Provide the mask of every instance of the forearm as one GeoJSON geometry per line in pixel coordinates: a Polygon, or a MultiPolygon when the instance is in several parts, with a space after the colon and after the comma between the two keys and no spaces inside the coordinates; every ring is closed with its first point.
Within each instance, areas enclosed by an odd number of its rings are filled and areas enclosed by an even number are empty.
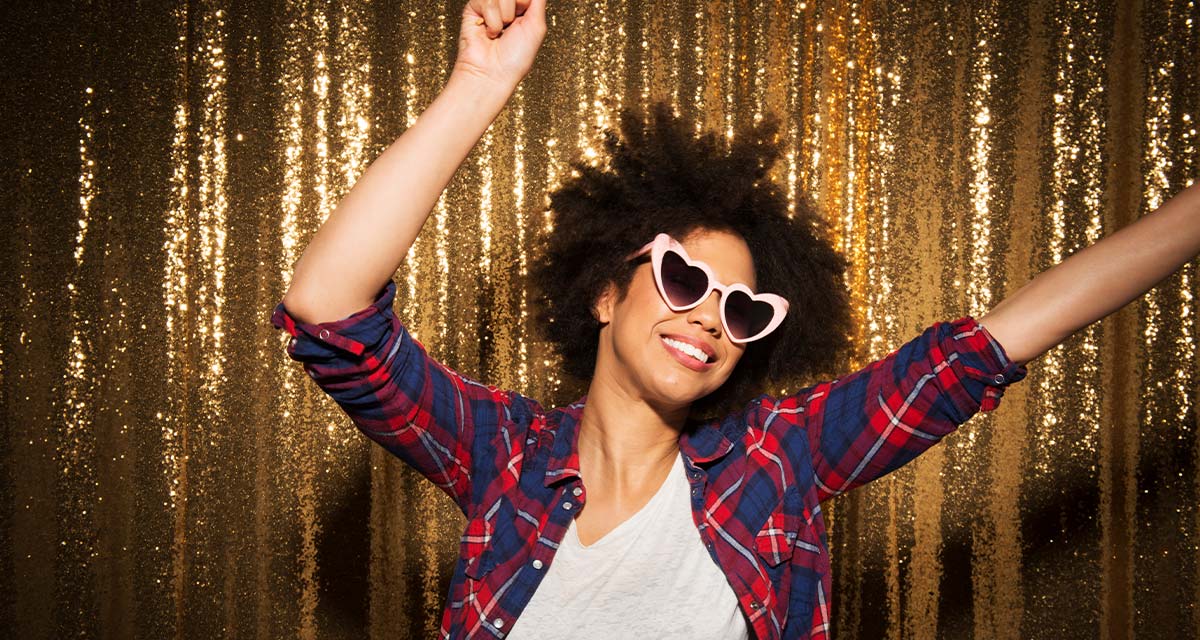
{"type": "Polygon", "coordinates": [[[455,172],[505,104],[513,89],[468,73],[455,73],[433,103],[422,114],[415,123],[377,158],[316,233],[295,266],[293,279],[283,302],[295,317],[305,322],[321,322],[340,319],[369,305],[376,293],[400,266],[429,214],[455,172]]]}
{"type": "Polygon", "coordinates": [[[1159,208],[1044,272],[998,305],[980,320],[1014,361],[1027,362],[1060,343],[1075,332],[1132,301],[1200,254],[1200,183],[1182,192],[1159,208]]]}

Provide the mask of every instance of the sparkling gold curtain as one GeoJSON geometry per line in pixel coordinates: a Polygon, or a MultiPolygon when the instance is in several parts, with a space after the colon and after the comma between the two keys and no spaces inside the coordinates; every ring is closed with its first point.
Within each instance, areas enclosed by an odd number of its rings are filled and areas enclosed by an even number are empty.
{"type": "MultiPolygon", "coordinates": [[[[41,3],[7,3],[2,109],[4,228],[0,360],[4,429],[0,445],[0,615],[12,638],[434,637],[463,520],[442,493],[364,440],[291,360],[267,320],[311,234],[371,159],[416,119],[442,86],[453,59],[461,3],[367,0],[186,1],[41,3]]],[[[435,357],[464,373],[555,404],[574,397],[537,334],[524,277],[530,241],[554,223],[543,202],[575,156],[597,154],[600,130],[621,106],[668,99],[699,128],[723,130],[773,112],[784,119],[788,153],[774,175],[793,198],[812,197],[827,215],[853,267],[847,277],[859,315],[857,366],[883,355],[935,320],[982,313],[1035,274],[1157,206],[1198,174],[1196,118],[1200,116],[1200,13],[1194,1],[920,2],[552,0],[549,33],[534,70],[456,176],[399,273],[398,312],[435,357]]],[[[904,470],[830,504],[837,638],[1179,638],[1200,636],[1196,317],[1195,262],[1134,303],[1039,359],[994,414],[977,418],[904,470]]]]}

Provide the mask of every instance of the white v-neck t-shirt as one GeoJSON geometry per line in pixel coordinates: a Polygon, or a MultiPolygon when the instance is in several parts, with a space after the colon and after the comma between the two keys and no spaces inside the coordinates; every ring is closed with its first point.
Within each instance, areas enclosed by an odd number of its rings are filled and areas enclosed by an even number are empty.
{"type": "Polygon", "coordinates": [[[680,453],[666,479],[652,498],[638,512],[588,547],[581,544],[573,518],[564,538],[535,593],[507,635],[508,640],[540,640],[556,638],[611,640],[618,638],[711,640],[748,639],[747,625],[726,577],[709,555],[692,519],[689,483],[680,453]]]}

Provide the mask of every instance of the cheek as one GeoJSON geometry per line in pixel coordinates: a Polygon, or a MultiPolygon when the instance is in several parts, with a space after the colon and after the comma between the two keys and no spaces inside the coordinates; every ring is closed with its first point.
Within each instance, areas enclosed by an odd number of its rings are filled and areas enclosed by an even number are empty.
{"type": "Polygon", "coordinates": [[[744,350],[731,350],[727,359],[727,365],[729,368],[731,370],[737,366],[744,354],[744,350]]]}
{"type": "Polygon", "coordinates": [[[739,349],[732,349],[726,352],[728,353],[725,364],[725,369],[726,379],[731,376],[744,354],[745,350],[743,348],[739,349]]]}
{"type": "Polygon", "coordinates": [[[678,314],[667,307],[658,292],[652,280],[644,281],[635,279],[622,305],[622,312],[628,320],[633,320],[627,324],[654,325],[682,314],[678,314]]]}
{"type": "Polygon", "coordinates": [[[636,278],[632,284],[633,287],[630,292],[631,296],[636,297],[639,308],[646,310],[648,312],[670,312],[669,308],[664,303],[651,276],[648,275],[636,278]]]}

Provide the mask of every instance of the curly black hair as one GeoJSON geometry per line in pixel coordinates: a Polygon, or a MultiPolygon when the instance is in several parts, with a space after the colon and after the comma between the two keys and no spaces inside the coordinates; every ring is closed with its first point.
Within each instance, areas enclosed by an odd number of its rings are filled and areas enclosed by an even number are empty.
{"type": "Polygon", "coordinates": [[[786,196],[767,174],[781,154],[777,119],[769,118],[735,133],[727,147],[717,133],[694,134],[690,123],[677,117],[665,102],[652,105],[648,118],[627,107],[619,113],[619,131],[605,130],[603,137],[608,159],[607,166],[574,160],[572,175],[550,194],[549,208],[554,217],[553,230],[542,237],[529,275],[539,303],[538,318],[548,339],[563,357],[565,372],[582,384],[593,376],[600,324],[591,312],[598,297],[612,282],[623,299],[636,267],[625,258],[662,231],[680,239],[701,230],[734,232],[746,241],[753,258],[758,290],[776,293],[789,300],[790,310],[782,325],[766,338],[750,343],[726,384],[692,405],[691,418],[717,417],[740,407],[768,385],[795,382],[834,370],[847,354],[853,319],[843,276],[847,263],[828,241],[824,221],[806,202],[798,202],[790,218],[786,196]]]}

